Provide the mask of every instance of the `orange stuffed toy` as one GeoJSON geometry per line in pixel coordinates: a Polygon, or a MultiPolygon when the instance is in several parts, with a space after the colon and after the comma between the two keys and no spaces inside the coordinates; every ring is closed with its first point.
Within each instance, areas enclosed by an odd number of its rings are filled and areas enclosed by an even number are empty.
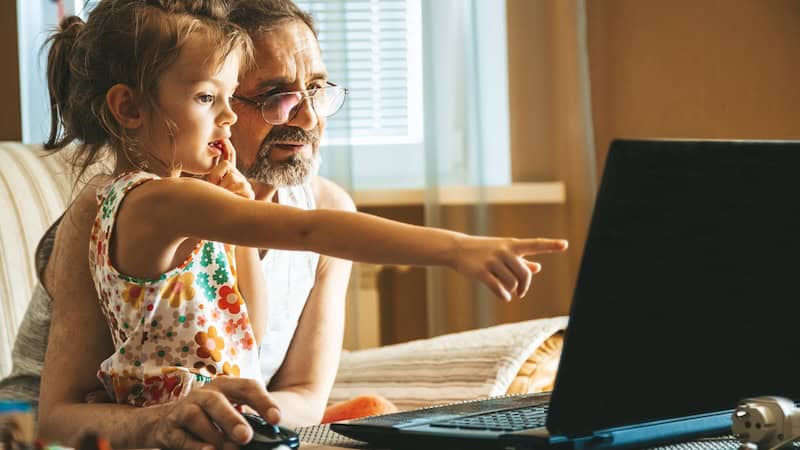
{"type": "Polygon", "coordinates": [[[362,395],[354,398],[350,400],[332,405],[326,408],[321,424],[324,424],[338,421],[354,419],[369,416],[393,413],[399,410],[393,403],[381,396],[377,395],[362,395]]]}

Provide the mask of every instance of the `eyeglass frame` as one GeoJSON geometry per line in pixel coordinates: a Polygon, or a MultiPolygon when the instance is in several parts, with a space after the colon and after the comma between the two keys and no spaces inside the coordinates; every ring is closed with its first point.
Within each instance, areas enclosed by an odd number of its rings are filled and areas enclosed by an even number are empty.
{"type": "Polygon", "coordinates": [[[258,108],[262,120],[268,124],[274,126],[283,125],[294,119],[302,107],[302,104],[307,100],[311,100],[311,107],[316,115],[327,118],[332,116],[339,112],[343,106],[350,91],[349,89],[338,85],[329,81],[326,81],[327,86],[324,87],[293,91],[279,92],[265,96],[263,101],[259,101],[252,98],[232,94],[231,98],[236,100],[241,101],[258,108]],[[279,123],[272,123],[265,118],[263,110],[266,103],[269,98],[276,96],[292,94],[299,94],[303,95],[294,108],[294,112],[290,114],[286,121],[279,123]],[[314,105],[314,99],[313,95],[319,90],[331,88],[332,87],[340,88],[344,94],[342,104],[333,112],[325,116],[321,116],[314,105]]]}

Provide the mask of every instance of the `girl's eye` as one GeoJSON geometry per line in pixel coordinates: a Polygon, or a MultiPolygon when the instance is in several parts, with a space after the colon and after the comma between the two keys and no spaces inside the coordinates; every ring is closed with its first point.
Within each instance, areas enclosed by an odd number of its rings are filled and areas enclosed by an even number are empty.
{"type": "Polygon", "coordinates": [[[208,103],[213,102],[214,98],[214,96],[210,94],[203,94],[198,96],[198,100],[202,103],[208,103]]]}

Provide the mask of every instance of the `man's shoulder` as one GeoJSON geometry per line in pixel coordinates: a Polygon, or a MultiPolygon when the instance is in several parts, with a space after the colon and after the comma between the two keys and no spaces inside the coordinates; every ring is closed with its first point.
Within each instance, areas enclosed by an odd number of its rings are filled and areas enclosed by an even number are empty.
{"type": "MultiPolygon", "coordinates": [[[[111,177],[106,175],[97,175],[89,180],[80,190],[69,205],[63,217],[70,220],[63,220],[59,219],[67,228],[76,230],[87,229],[91,228],[98,210],[98,200],[97,195],[98,189],[111,181],[111,177]]],[[[59,225],[59,229],[63,228],[59,225]]]]}
{"type": "Polygon", "coordinates": [[[314,176],[311,181],[311,185],[317,208],[326,209],[335,209],[351,211],[355,211],[356,207],[353,200],[346,190],[332,181],[320,176],[314,176]]]}

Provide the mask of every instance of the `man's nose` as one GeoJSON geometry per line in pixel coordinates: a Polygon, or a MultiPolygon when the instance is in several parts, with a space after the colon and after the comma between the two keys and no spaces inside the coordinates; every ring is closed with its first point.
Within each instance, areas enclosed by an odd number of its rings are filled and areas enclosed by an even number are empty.
{"type": "Polygon", "coordinates": [[[295,115],[286,123],[289,125],[304,129],[304,130],[309,131],[315,128],[318,123],[318,116],[312,105],[312,100],[308,97],[304,97],[299,105],[296,106],[298,109],[295,115]]]}

